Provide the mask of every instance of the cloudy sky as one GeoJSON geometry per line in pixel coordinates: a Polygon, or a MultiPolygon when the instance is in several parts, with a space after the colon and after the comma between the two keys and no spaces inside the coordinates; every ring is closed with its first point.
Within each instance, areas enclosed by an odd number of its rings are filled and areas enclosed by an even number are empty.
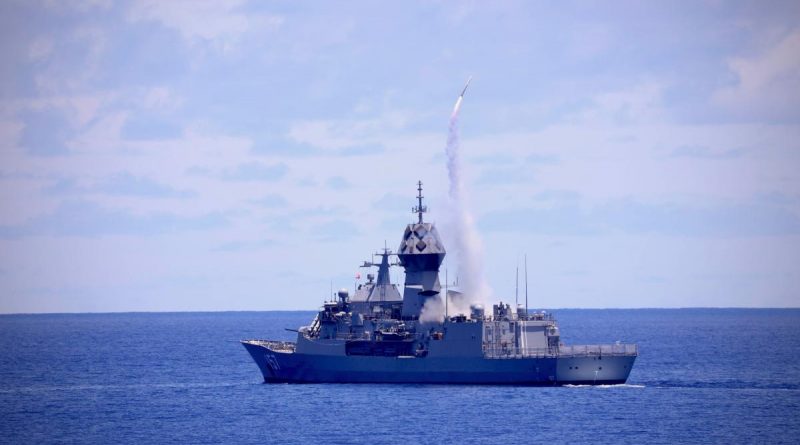
{"type": "MultiPolygon", "coordinates": [[[[352,287],[358,264],[385,244],[395,249],[412,214],[416,180],[423,180],[430,214],[448,244],[447,176],[444,151],[449,113],[466,77],[475,76],[461,111],[461,146],[470,205],[482,238],[491,300],[514,298],[514,269],[527,253],[532,307],[800,306],[800,2],[449,2],[73,1],[1,1],[0,7],[0,312],[315,309],[333,287],[352,287]]],[[[450,252],[448,270],[455,270],[455,252],[450,252]]]]}

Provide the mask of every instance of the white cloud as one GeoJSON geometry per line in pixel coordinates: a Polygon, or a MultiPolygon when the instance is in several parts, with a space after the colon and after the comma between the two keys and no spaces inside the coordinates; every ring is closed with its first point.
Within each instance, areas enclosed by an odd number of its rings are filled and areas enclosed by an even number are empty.
{"type": "Polygon", "coordinates": [[[0,152],[12,151],[19,138],[24,126],[21,122],[14,120],[2,120],[0,123],[0,152]]]}
{"type": "Polygon", "coordinates": [[[151,88],[145,90],[141,96],[141,102],[142,106],[149,109],[168,110],[173,110],[181,106],[184,102],[183,98],[176,95],[174,91],[167,87],[160,86],[151,88]]]}
{"type": "Polygon", "coordinates": [[[714,99],[717,103],[729,108],[736,112],[751,115],[765,115],[775,117],[780,117],[790,113],[796,116],[800,102],[800,29],[796,29],[755,56],[731,58],[728,62],[728,67],[738,78],[737,84],[723,88],[715,93],[714,99]]]}
{"type": "Polygon", "coordinates": [[[295,142],[308,144],[321,149],[339,149],[368,144],[379,144],[389,139],[389,135],[405,129],[414,118],[415,114],[409,111],[394,110],[373,118],[357,119],[340,119],[300,121],[292,124],[288,132],[288,137],[295,142]]]}
{"type": "Polygon", "coordinates": [[[283,17],[276,15],[251,14],[241,10],[245,2],[241,0],[226,0],[222,1],[208,0],[177,0],[171,1],[149,0],[138,0],[129,10],[128,17],[129,21],[154,21],[160,23],[165,27],[177,30],[184,39],[193,44],[204,42],[210,42],[222,50],[226,50],[244,34],[254,29],[267,30],[277,29],[283,22],[283,17]]]}
{"type": "Polygon", "coordinates": [[[476,14],[479,6],[477,2],[473,0],[466,0],[447,5],[448,7],[444,8],[445,16],[446,20],[454,25],[459,25],[476,14]]]}
{"type": "Polygon", "coordinates": [[[98,117],[101,110],[119,100],[121,95],[116,92],[91,91],[86,93],[64,94],[48,94],[33,98],[7,101],[0,108],[0,113],[8,118],[16,119],[19,114],[29,111],[37,112],[53,110],[63,112],[66,120],[76,128],[85,126],[98,117]]]}
{"type": "Polygon", "coordinates": [[[34,40],[29,46],[28,56],[31,61],[42,61],[48,58],[51,54],[54,47],[54,43],[52,39],[48,37],[43,36],[34,40]]]}
{"type": "Polygon", "coordinates": [[[633,85],[625,89],[598,93],[592,98],[593,106],[587,110],[578,114],[578,120],[591,123],[608,122],[619,124],[625,124],[654,122],[663,120],[664,114],[662,107],[662,94],[664,87],[661,83],[654,81],[648,81],[633,85]]]}
{"type": "MultiPolygon", "coordinates": [[[[504,208],[534,208],[545,190],[569,190],[572,194],[550,194],[546,205],[586,205],[589,209],[627,198],[649,209],[661,201],[699,210],[710,204],[724,207],[771,194],[800,195],[798,127],[790,124],[755,125],[735,123],[714,104],[759,115],[797,106],[797,33],[783,35],[757,55],[744,52],[742,41],[757,41],[761,29],[746,29],[739,37],[708,45],[708,34],[689,29],[682,35],[628,34],[630,18],[611,5],[583,23],[533,6],[504,4],[497,14],[471,3],[422,8],[310,3],[281,7],[287,18],[259,11],[271,7],[251,1],[142,1],[97,11],[58,2],[29,23],[23,14],[13,18],[30,29],[8,40],[19,47],[2,70],[9,94],[0,105],[0,225],[23,228],[27,221],[41,222],[24,240],[0,239],[0,268],[17,283],[0,290],[19,299],[1,310],[25,310],[29,300],[41,297],[41,310],[84,308],[38,293],[42,285],[60,294],[71,288],[102,310],[314,307],[329,278],[286,274],[307,269],[342,275],[385,240],[393,248],[411,214],[416,180],[423,179],[431,219],[445,232],[447,182],[443,155],[451,96],[447,93],[476,60],[483,61],[475,77],[487,79],[469,96],[462,126],[465,167],[477,222],[504,208]],[[153,239],[147,233],[166,233],[157,227],[217,213],[230,225],[201,233],[184,231],[153,239]],[[105,219],[117,221],[105,239],[64,237],[63,230],[43,230],[71,220],[73,234],[105,219]],[[28,129],[51,135],[62,151],[34,155],[20,148],[28,129]],[[684,104],[711,113],[701,126],[670,121],[684,104]],[[740,82],[708,101],[707,92],[725,76],[726,62],[740,82]],[[136,138],[125,132],[147,133],[148,119],[180,130],[136,138]],[[264,287],[303,296],[291,301],[263,299],[264,287]],[[146,303],[134,307],[106,296],[150,294],[146,303]],[[225,294],[251,297],[214,303],[223,288],[225,294]],[[84,206],[64,207],[65,200],[78,200],[84,206]],[[194,285],[207,293],[191,299],[194,285]],[[341,234],[359,233],[340,245],[341,234]]],[[[617,239],[597,238],[529,257],[542,259],[543,294],[563,295],[565,305],[597,304],[579,299],[569,286],[592,287],[607,305],[651,305],[660,300],[635,298],[628,265],[649,277],[669,269],[679,281],[691,272],[791,271],[797,260],[797,239],[747,240],[759,249],[722,252],[712,261],[696,259],[714,240],[696,238],[687,252],[668,250],[675,242],[657,234],[638,241],[626,232],[617,239]],[[659,266],[623,256],[638,244],[659,266]],[[565,267],[589,271],[586,277],[556,278],[565,267]],[[681,264],[689,256],[697,261],[690,269],[681,264]]],[[[512,237],[487,233],[486,262],[495,277],[506,277],[516,250],[534,251],[565,240],[535,236],[527,225],[512,237]]],[[[667,306],[693,295],[694,280],[662,292],[667,306]]],[[[713,35],[732,36],[724,17],[705,14],[713,35]]],[[[778,295],[764,279],[750,291],[739,290],[739,302],[755,295],[778,295]]],[[[673,16],[651,15],[658,29],[671,28],[673,16]]],[[[800,215],[799,200],[774,205],[800,215]]],[[[797,280],[773,279],[788,289],[797,280]]],[[[504,279],[495,278],[492,287],[502,291],[504,279]]],[[[708,295],[728,295],[709,285],[708,295]]],[[[700,6],[685,12],[703,16],[700,6]]]]}
{"type": "Polygon", "coordinates": [[[633,125],[614,125],[606,122],[588,123],[583,121],[552,126],[533,132],[491,134],[462,140],[463,151],[478,158],[464,166],[477,177],[498,167],[481,160],[480,155],[501,155],[512,159],[514,167],[527,169],[531,178],[526,187],[497,181],[474,189],[475,202],[483,201],[491,210],[496,202],[523,205],[537,189],[573,189],[591,200],[604,200],[630,196],[647,201],[659,197],[677,197],[688,200],[736,200],[747,199],[758,193],[771,190],[800,191],[800,178],[793,172],[800,161],[795,127],[788,125],[681,125],[661,122],[633,125]],[[687,146],[704,147],[704,157],[674,156],[687,146]],[[551,163],[531,162],[541,158],[559,160],[551,163]],[[508,192],[508,197],[498,201],[496,195],[508,192]],[[629,137],[623,139],[613,137],[621,134],[629,137]]]}
{"type": "Polygon", "coordinates": [[[91,84],[97,77],[103,68],[103,59],[109,46],[109,37],[105,27],[97,25],[77,26],[54,41],[54,46],[48,50],[46,43],[33,43],[28,55],[42,57],[48,55],[53,57],[41,69],[36,71],[33,77],[38,91],[43,94],[50,95],[61,95],[68,91],[85,91],[89,89],[93,89],[91,84]],[[61,57],[56,57],[60,53],[67,54],[74,53],[73,58],[61,57]]]}

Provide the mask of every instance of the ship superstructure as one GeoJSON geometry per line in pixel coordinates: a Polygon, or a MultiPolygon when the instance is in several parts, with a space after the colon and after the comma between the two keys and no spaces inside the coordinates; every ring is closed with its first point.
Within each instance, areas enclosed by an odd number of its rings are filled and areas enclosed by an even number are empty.
{"type": "MultiPolygon", "coordinates": [[[[429,299],[443,299],[439,271],[446,252],[435,225],[422,220],[427,209],[423,204],[422,185],[419,181],[416,207],[417,221],[406,226],[400,245],[396,253],[385,248],[376,254],[380,261],[365,262],[362,267],[377,268],[377,277],[367,273],[367,281],[357,287],[352,297],[346,289],[340,290],[333,301],[325,303],[310,325],[298,329],[296,341],[244,340],[243,344],[258,365],[266,382],[370,382],[514,384],[537,385],[591,384],[620,384],[627,380],[638,352],[636,344],[579,345],[569,346],[562,344],[556,320],[549,313],[528,311],[526,307],[495,303],[490,314],[479,304],[472,305],[468,314],[448,314],[432,321],[422,316],[429,299]],[[391,282],[389,270],[395,264],[406,271],[402,292],[391,282]]],[[[458,292],[448,291],[449,296],[459,297],[458,292]]]]}

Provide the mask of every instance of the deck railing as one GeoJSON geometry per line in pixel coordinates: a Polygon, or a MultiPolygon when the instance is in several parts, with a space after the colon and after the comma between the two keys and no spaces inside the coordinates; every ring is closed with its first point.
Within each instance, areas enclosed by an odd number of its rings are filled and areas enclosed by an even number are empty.
{"type": "Polygon", "coordinates": [[[279,341],[261,340],[246,340],[247,343],[255,344],[261,346],[266,347],[274,351],[279,352],[294,352],[296,347],[296,343],[292,342],[279,341]]]}
{"type": "Polygon", "coordinates": [[[638,346],[635,344],[608,344],[604,345],[584,345],[560,346],[557,348],[524,348],[506,347],[499,345],[484,345],[483,350],[484,356],[488,358],[532,358],[555,357],[575,357],[598,356],[638,356],[638,346]]]}
{"type": "MultiPolygon", "coordinates": [[[[483,355],[488,358],[529,358],[607,356],[638,356],[638,346],[634,344],[621,344],[559,346],[558,348],[518,348],[499,345],[483,345],[483,355]]],[[[294,342],[259,340],[247,340],[247,342],[263,346],[277,352],[294,352],[296,347],[294,342]]]]}
{"type": "Polygon", "coordinates": [[[484,345],[483,350],[484,357],[489,358],[496,358],[500,359],[505,358],[534,358],[553,357],[556,355],[555,351],[547,348],[525,348],[503,347],[499,345],[484,345]]]}
{"type": "Polygon", "coordinates": [[[599,355],[610,356],[638,356],[638,346],[635,344],[627,344],[619,343],[617,344],[593,345],[583,345],[561,346],[559,348],[559,356],[595,356],[599,355]]]}

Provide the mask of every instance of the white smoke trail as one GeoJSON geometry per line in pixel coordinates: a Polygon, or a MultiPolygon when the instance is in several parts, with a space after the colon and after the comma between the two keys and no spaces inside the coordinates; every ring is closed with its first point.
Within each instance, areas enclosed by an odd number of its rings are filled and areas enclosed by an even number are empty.
{"type": "MultiPolygon", "coordinates": [[[[471,304],[479,303],[484,305],[491,291],[484,275],[482,261],[483,255],[482,242],[476,229],[464,195],[464,191],[459,154],[459,141],[458,122],[459,112],[462,105],[465,88],[455,104],[450,118],[446,148],[447,164],[449,180],[449,194],[452,213],[452,221],[455,245],[451,251],[457,258],[458,279],[461,293],[453,293],[447,304],[448,315],[469,314],[471,304]]],[[[444,298],[432,298],[427,300],[420,314],[420,322],[442,322],[445,315],[445,305],[444,298]]]]}
{"type": "Polygon", "coordinates": [[[443,299],[439,298],[430,298],[425,301],[418,320],[423,323],[432,322],[440,323],[444,320],[445,314],[445,304],[443,299]]]}
{"type": "Polygon", "coordinates": [[[453,221],[455,240],[455,252],[458,261],[457,265],[459,282],[462,293],[461,301],[454,301],[453,306],[463,313],[469,309],[469,305],[475,303],[484,303],[489,296],[491,291],[484,274],[482,261],[483,255],[482,243],[464,195],[464,190],[459,152],[459,142],[458,119],[463,100],[463,92],[457,100],[450,118],[446,150],[448,174],[450,183],[449,194],[453,212],[453,221]]]}
{"type": "Polygon", "coordinates": [[[435,322],[440,323],[444,320],[445,314],[452,316],[459,314],[470,314],[470,305],[481,301],[477,300],[470,301],[464,294],[460,294],[456,292],[450,291],[451,294],[446,308],[443,296],[443,291],[440,298],[433,298],[427,299],[420,314],[419,320],[424,323],[429,322],[435,322]]]}

